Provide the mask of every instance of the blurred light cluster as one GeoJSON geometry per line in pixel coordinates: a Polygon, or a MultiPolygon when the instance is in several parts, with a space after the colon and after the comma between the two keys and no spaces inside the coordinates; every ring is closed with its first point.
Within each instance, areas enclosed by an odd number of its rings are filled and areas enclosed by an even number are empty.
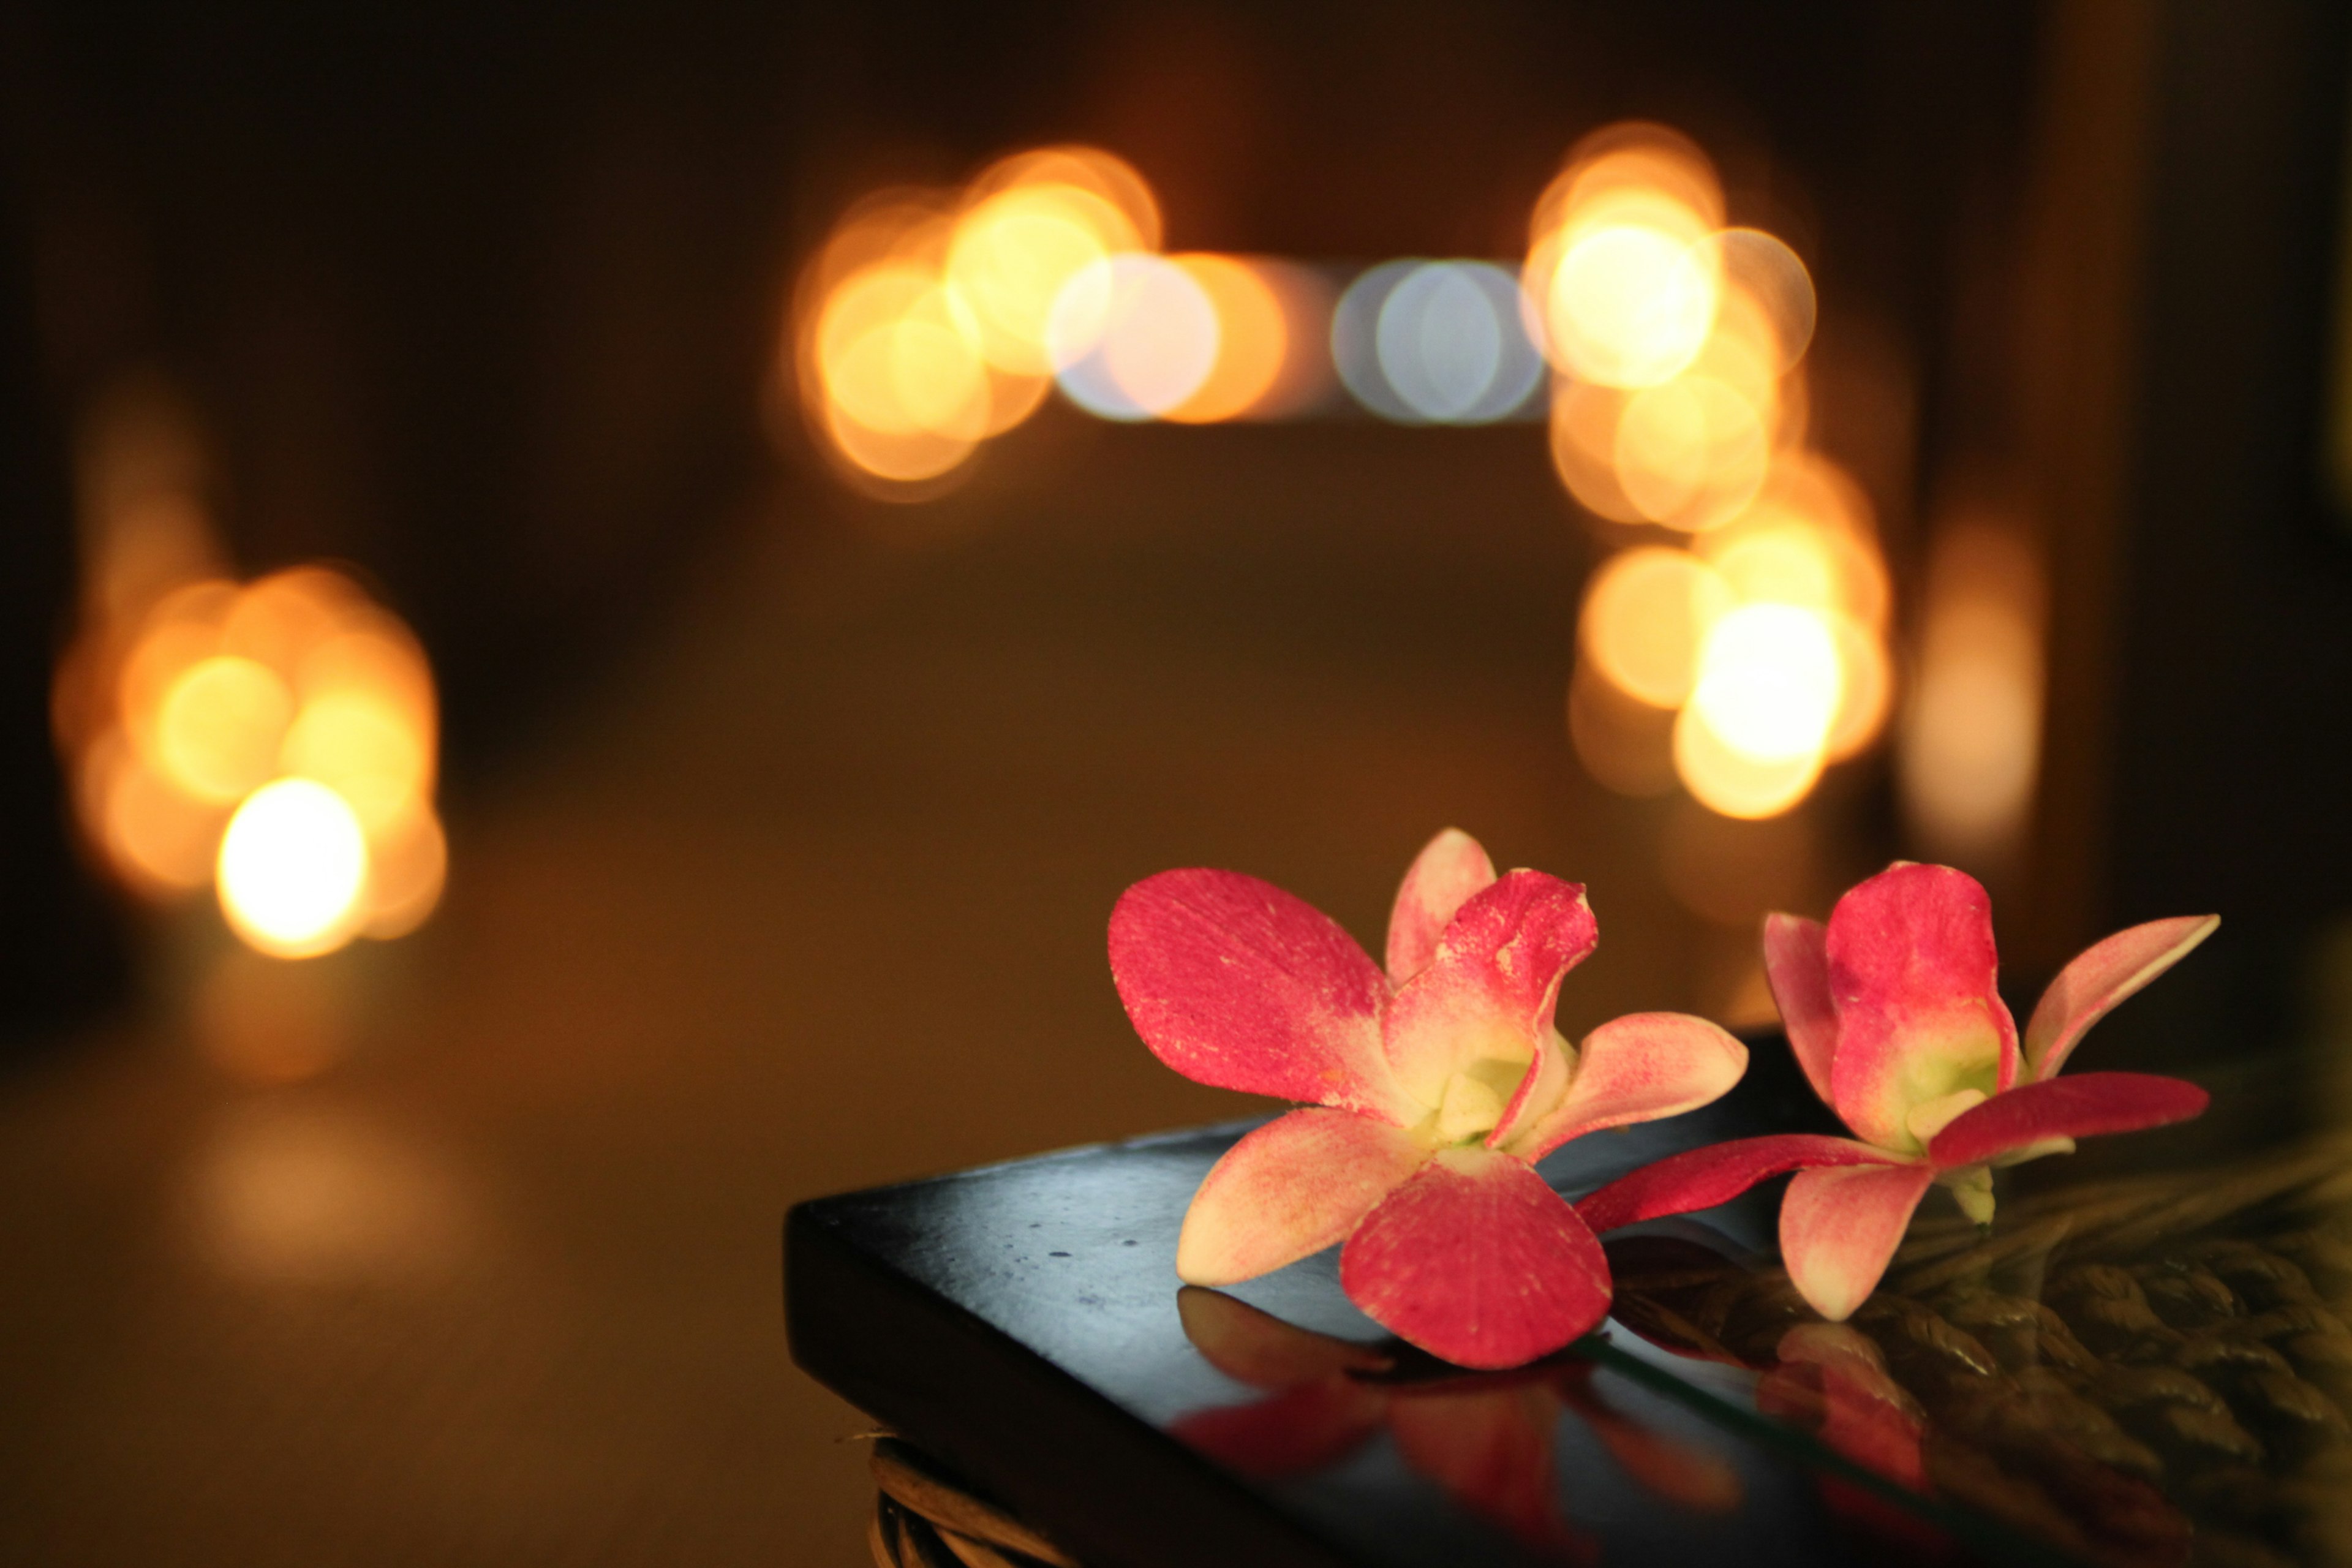
{"type": "Polygon", "coordinates": [[[437,726],[435,689],[424,652],[408,628],[345,574],[323,566],[299,567],[240,584],[225,574],[195,482],[198,454],[170,400],[137,388],[102,406],[86,433],[83,481],[85,601],[82,630],[58,668],[53,703],[58,737],[72,774],[78,820],[107,866],[135,892],[161,902],[214,884],[229,925],[253,948],[281,958],[323,954],[361,935],[393,938],[417,927],[436,903],[446,873],[446,841],[433,805],[437,726]]]}
{"type": "Polygon", "coordinates": [[[959,191],[887,191],[844,216],[803,275],[793,313],[792,363],[802,410],[850,476],[892,499],[921,498],[960,475],[984,441],[1025,421],[1054,386],[1084,410],[1109,420],[1199,423],[1280,416],[1312,394],[1328,297],[1318,275],[1278,261],[1202,253],[1162,255],[1160,209],[1147,183],[1121,159],[1092,148],[1063,146],[1022,153],[993,163],[959,191]]]}
{"type": "Polygon", "coordinates": [[[791,357],[801,409],[854,480],[893,500],[932,495],[962,474],[983,442],[1026,419],[1055,386],[1072,405],[1108,420],[1192,422],[1288,416],[1318,407],[1335,378],[1362,409],[1393,423],[1457,425],[1548,417],[1551,460],[1570,494],[1625,546],[1589,584],[1570,717],[1580,752],[1596,778],[1631,795],[1683,789],[1717,814],[1752,820],[1784,813],[1809,795],[1825,767],[1869,747],[1885,725],[1892,696],[1886,573],[1869,502],[1846,475],[1809,445],[1805,356],[1815,329],[1816,296],[1805,263],[1773,234],[1730,224],[1717,170],[1691,141],[1657,124],[1622,123],[1586,139],[1538,200],[1523,265],[1419,258],[1381,263],[1352,276],[1268,258],[1160,252],[1160,211],[1142,176],[1111,153],[1066,145],[1002,159],[960,190],[885,192],[845,216],[802,277],[791,357]]]}
{"type": "Polygon", "coordinates": [[[1661,793],[1677,781],[1700,803],[1727,817],[1762,818],[1788,810],[1809,795],[1823,768],[1868,746],[1884,724],[1892,688],[1886,644],[1887,578],[1868,503],[1846,475],[1805,444],[1807,401],[1801,363],[1813,331],[1816,301],[1805,266],[1783,242],[1758,229],[1727,226],[1722,191],[1709,160],[1690,142],[1659,126],[1613,126],[1583,142],[1538,202],[1520,286],[1552,379],[1549,447],[1560,479],[1589,512],[1649,535],[1604,561],[1587,585],[1570,719],[1580,753],[1598,779],[1628,794],[1661,793]]]}

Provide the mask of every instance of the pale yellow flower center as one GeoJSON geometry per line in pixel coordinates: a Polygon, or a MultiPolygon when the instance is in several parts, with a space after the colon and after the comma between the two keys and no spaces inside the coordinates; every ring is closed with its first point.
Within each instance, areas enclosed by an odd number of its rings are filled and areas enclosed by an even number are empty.
{"type": "MultiPolygon", "coordinates": [[[[1485,1056],[1473,1058],[1449,1075],[1434,1113],[1417,1130],[1432,1146],[1452,1146],[1486,1138],[1500,1123],[1533,1064],[1524,1057],[1485,1056]]],[[[1576,1050],[1555,1033],[1550,1042],[1546,1068],[1533,1089],[1523,1120],[1533,1121],[1564,1096],[1577,1059],[1576,1050]]]]}
{"type": "Polygon", "coordinates": [[[1906,1129],[1923,1148],[1940,1131],[1961,1114],[1985,1102],[1989,1096],[1976,1088],[1964,1088],[1913,1105],[1906,1118],[1906,1129]]]}

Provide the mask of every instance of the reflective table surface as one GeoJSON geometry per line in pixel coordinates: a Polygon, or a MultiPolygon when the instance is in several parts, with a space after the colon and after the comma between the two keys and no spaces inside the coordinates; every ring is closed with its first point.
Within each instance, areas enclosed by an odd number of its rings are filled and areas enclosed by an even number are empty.
{"type": "MultiPolygon", "coordinates": [[[[1193,1186],[1244,1124],[1090,1148],[802,1205],[788,1226],[787,1302],[796,1357],[814,1374],[1023,1509],[1090,1562],[1178,1562],[1211,1551],[1232,1562],[1738,1563],[1967,1560],[2244,1565],[2352,1561],[2352,1141],[2328,1131],[2266,1136],[2308,1086],[2291,1062],[2209,1073],[2221,1093],[2211,1122],[2004,1174],[1996,1224],[1981,1230],[1939,1199],[1924,1205],[1878,1292],[1846,1323],[1822,1321],[1793,1292],[1771,1249],[1779,1183],[1711,1213],[1628,1228],[1607,1238],[1618,1294],[1610,1321],[1569,1351],[1514,1373],[1465,1374],[1389,1339],[1340,1294],[1334,1250],[1224,1292],[1180,1286],[1173,1241],[1193,1186]],[[915,1306],[868,1310],[876,1289],[915,1306]],[[927,1313],[961,1325],[941,1341],[927,1313]]],[[[1570,1197],[1675,1148],[1804,1117],[1768,1072],[1722,1108],[1570,1143],[1540,1167],[1570,1197]]]]}

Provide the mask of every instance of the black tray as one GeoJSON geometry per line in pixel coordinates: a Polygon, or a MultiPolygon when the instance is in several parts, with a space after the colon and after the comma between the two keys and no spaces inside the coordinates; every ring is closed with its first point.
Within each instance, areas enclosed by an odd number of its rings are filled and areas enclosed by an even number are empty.
{"type": "MultiPolygon", "coordinates": [[[[1185,1337],[1172,1262],[1178,1226],[1199,1178],[1250,1122],[1076,1150],[798,1205],[785,1223],[786,1323],[794,1359],[809,1373],[942,1459],[1093,1566],[1255,1563],[1422,1565],[1575,1561],[1600,1563],[1813,1564],[1953,1555],[1957,1544],[2000,1562],[2053,1560],[2042,1544],[1883,1481],[1755,1410],[1755,1373],[1664,1352],[1612,1321],[1535,1374],[1570,1395],[1515,1393],[1507,1380],[1491,1397],[1559,1402],[1545,1457],[1562,1533],[1548,1541],[1454,1493],[1406,1458],[1385,1430],[1309,1473],[1255,1478],[1211,1461],[1169,1431],[1187,1415],[1267,1397],[1213,1368],[1185,1337]]],[[[1801,1111],[1756,1102],[1789,1088],[1766,1082],[1694,1117],[1580,1139],[1540,1167],[1556,1189],[1575,1194],[1669,1150],[1801,1111]]],[[[1338,1289],[1335,1249],[1230,1292],[1303,1329],[1372,1343],[1384,1337],[1338,1289]]],[[[1766,1245],[1772,1204],[1761,1199],[1709,1217],[1710,1244],[1732,1249],[1766,1245]]]]}

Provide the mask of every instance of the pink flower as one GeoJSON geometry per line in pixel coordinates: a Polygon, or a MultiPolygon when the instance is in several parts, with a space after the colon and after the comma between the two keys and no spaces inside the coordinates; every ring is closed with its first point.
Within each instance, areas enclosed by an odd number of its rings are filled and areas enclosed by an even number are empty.
{"type": "Polygon", "coordinates": [[[1579,1134],[1685,1111],[1720,1097],[1745,1071],[1746,1049],[1714,1024],[1674,1014],[1633,1015],[1602,1026],[1575,1049],[1552,1026],[1560,981],[1597,943],[1597,927],[1580,887],[1524,868],[1497,879],[1485,850],[1467,835],[1450,829],[1429,843],[1406,875],[1391,916],[1386,975],[1335,922],[1296,898],[1255,878],[1206,868],[1168,871],[1130,887],[1111,916],[1108,953],[1118,990],[1142,1039],[1161,1060],[1195,1081],[1307,1103],[1246,1135],[1212,1169],[1193,1198],[1179,1241],[1177,1272],[1189,1283],[1215,1287],[1249,1279],[1344,1240],[1340,1283],[1360,1310],[1399,1336],[1457,1364],[1486,1369],[1518,1365],[1566,1344],[1601,1320],[1611,1296],[1607,1265],[1592,1232],[1534,1171],[1532,1162],[1579,1134]]]}
{"type": "Polygon", "coordinates": [[[2209,1102],[2205,1090],[2180,1079],[2125,1072],[2056,1076],[2088,1027],[2187,953],[2219,925],[2217,916],[2184,917],[2150,922],[2111,935],[2071,961],[2040,1000],[2022,1039],[1995,987],[1996,957],[1987,894],[1974,879],[1949,868],[1901,862],[1846,892],[1826,925],[1776,913],[1765,922],[1767,972],[1793,1050],[1811,1084],[1858,1139],[1795,1134],[1736,1141],[1672,1157],[1622,1177],[1582,1201],[1579,1212],[1597,1230],[1717,1205],[1771,1175],[1801,1170],[1783,1200],[1780,1226],[1782,1258],[1798,1290],[1826,1319],[1843,1321],[1874,1289],[1927,1186],[1941,1184],[1979,1225],[1992,1220],[1991,1168],[2074,1149],[2074,1137],[2156,1127],[2196,1117],[2209,1102]]]}

